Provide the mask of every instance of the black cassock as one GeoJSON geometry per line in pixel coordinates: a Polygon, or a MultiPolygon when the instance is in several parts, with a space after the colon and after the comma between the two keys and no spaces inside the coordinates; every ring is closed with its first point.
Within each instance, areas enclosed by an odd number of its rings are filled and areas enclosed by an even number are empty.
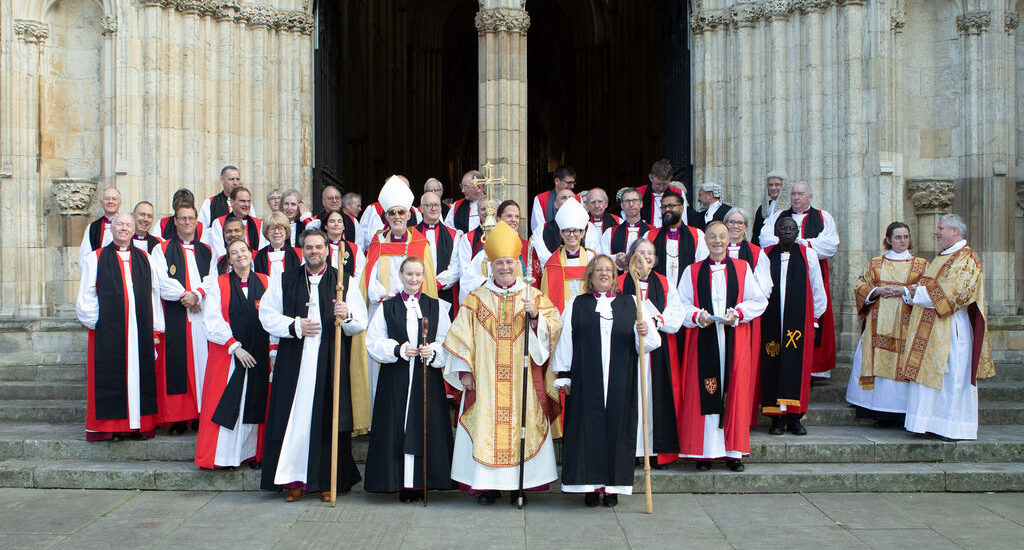
{"type": "MultiPolygon", "coordinates": [[[[320,342],[310,428],[306,491],[330,491],[331,429],[332,425],[334,324],[335,318],[332,305],[336,297],[338,271],[329,265],[326,269],[318,285],[322,332],[320,342]]],[[[261,487],[267,490],[277,489],[274,481],[299,377],[303,347],[305,338],[280,338],[273,374],[266,422],[261,487]]],[[[350,338],[342,333],[339,413],[338,492],[344,492],[360,481],[361,477],[352,456],[351,437],[353,426],[348,358],[350,338]]],[[[293,318],[308,315],[309,292],[306,269],[285,271],[281,277],[283,315],[293,318]]],[[[353,281],[343,274],[346,291],[353,281]]]]}
{"type": "MultiPolygon", "coordinates": [[[[412,383],[409,387],[409,361],[401,357],[395,363],[381,364],[377,382],[365,475],[363,485],[366,492],[395,492],[406,488],[404,482],[405,454],[414,455],[413,481],[412,487],[423,488],[423,398],[422,362],[416,360],[412,369],[412,383]]],[[[428,489],[454,489],[450,474],[454,441],[451,425],[449,408],[441,369],[429,365],[427,371],[428,463],[428,489]]],[[[387,329],[387,337],[400,343],[409,342],[418,346],[422,330],[419,326],[415,335],[407,334],[405,305],[400,294],[383,302],[381,306],[387,329]]],[[[420,311],[429,321],[426,342],[433,343],[436,339],[439,310],[439,301],[421,293],[419,300],[420,311]]]]}
{"type": "Polygon", "coordinates": [[[611,302],[613,317],[610,342],[601,341],[600,316],[596,311],[597,299],[592,293],[575,297],[570,326],[562,330],[571,330],[573,353],[569,376],[571,383],[565,411],[562,459],[562,485],[632,486],[633,482],[638,413],[637,366],[638,356],[635,343],[636,305],[632,297],[619,293],[611,302]],[[601,345],[610,345],[610,354],[607,401],[605,395],[601,345]]]}

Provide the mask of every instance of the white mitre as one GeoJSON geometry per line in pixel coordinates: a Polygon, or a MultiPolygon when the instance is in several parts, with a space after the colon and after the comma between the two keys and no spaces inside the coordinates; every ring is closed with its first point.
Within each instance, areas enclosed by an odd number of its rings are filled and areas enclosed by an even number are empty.
{"type": "Polygon", "coordinates": [[[401,179],[397,176],[392,175],[386,182],[379,193],[378,201],[381,205],[384,212],[387,212],[395,206],[400,206],[410,210],[414,201],[414,196],[408,185],[401,179]]]}
{"type": "Polygon", "coordinates": [[[574,228],[582,230],[586,228],[589,221],[589,215],[582,205],[577,201],[570,198],[565,201],[557,211],[555,217],[555,221],[559,229],[562,230],[574,228]]]}

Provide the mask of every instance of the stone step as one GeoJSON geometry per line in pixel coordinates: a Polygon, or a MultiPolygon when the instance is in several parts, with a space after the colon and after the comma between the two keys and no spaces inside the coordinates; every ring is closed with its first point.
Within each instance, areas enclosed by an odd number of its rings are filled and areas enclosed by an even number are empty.
{"type": "MultiPolygon", "coordinates": [[[[950,464],[921,462],[884,463],[769,464],[749,464],[745,472],[733,473],[718,464],[709,472],[695,472],[690,464],[652,471],[652,488],[655,493],[694,493],[891,492],[896,491],[919,492],[1024,491],[1024,462],[959,463],[950,464]]],[[[188,463],[167,461],[137,461],[35,460],[16,459],[0,462],[0,487],[225,491],[258,491],[260,472],[244,467],[230,471],[201,470],[188,463]]],[[[634,473],[634,491],[642,492],[643,472],[639,467],[634,473]]],[[[551,492],[558,491],[558,482],[551,484],[551,492]]],[[[354,492],[362,492],[361,484],[354,487],[354,492]]]]}
{"type": "MultiPolygon", "coordinates": [[[[996,375],[982,381],[1000,382],[1003,381],[1024,381],[1024,363],[1020,362],[1002,362],[996,361],[995,366],[996,375]]],[[[836,367],[830,372],[830,380],[835,381],[840,381],[844,383],[849,380],[852,367],[851,363],[838,363],[836,367]]]]}
{"type": "Polygon", "coordinates": [[[0,422],[35,422],[58,423],[79,423],[84,426],[86,414],[86,400],[77,399],[75,400],[6,400],[0,401],[0,422]]]}
{"type": "MultiPolygon", "coordinates": [[[[1024,461],[1024,425],[983,426],[976,441],[947,442],[908,433],[901,429],[880,429],[856,426],[822,427],[811,428],[807,436],[770,436],[764,428],[755,428],[751,434],[751,454],[747,460],[752,463],[917,462],[1009,462],[1024,461]]],[[[155,438],[145,441],[87,442],[81,424],[6,423],[0,426],[0,459],[120,461],[163,461],[192,462],[196,445],[194,433],[173,437],[161,428],[155,438]]],[[[353,440],[353,454],[358,463],[365,463],[368,441],[367,436],[353,440]]]]}
{"type": "MultiPolygon", "coordinates": [[[[990,379],[983,379],[978,381],[979,397],[981,402],[992,401],[1003,401],[1007,402],[1024,401],[1024,381],[994,381],[990,379]]],[[[812,385],[811,392],[811,401],[819,403],[844,403],[846,398],[847,382],[836,379],[825,382],[817,382],[812,385]]]]}
{"type": "Polygon", "coordinates": [[[67,364],[43,365],[0,365],[0,381],[78,381],[85,382],[87,374],[85,363],[65,363],[67,364]]]}
{"type": "Polygon", "coordinates": [[[0,381],[0,401],[5,400],[85,400],[87,395],[87,388],[85,381],[49,381],[45,382],[31,381],[0,381]]]}

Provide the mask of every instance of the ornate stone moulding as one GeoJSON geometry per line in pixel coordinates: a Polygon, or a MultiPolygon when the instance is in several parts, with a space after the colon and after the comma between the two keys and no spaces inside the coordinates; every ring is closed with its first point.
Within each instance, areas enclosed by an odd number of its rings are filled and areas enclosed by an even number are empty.
{"type": "Polygon", "coordinates": [[[957,28],[959,32],[967,34],[977,34],[988,29],[991,22],[991,13],[987,11],[974,11],[963,14],[957,17],[956,22],[957,28]]]}
{"type": "Polygon", "coordinates": [[[312,33],[314,26],[313,17],[306,11],[297,11],[276,9],[262,2],[243,2],[239,0],[137,0],[140,7],[152,6],[175,10],[181,13],[213,18],[220,21],[234,22],[254,28],[263,28],[276,31],[295,32],[307,35],[312,33]]]}
{"type": "Polygon", "coordinates": [[[1017,217],[1021,217],[1024,218],[1024,181],[1017,181],[1016,184],[1016,197],[1017,217]]]}
{"type": "Polygon", "coordinates": [[[823,12],[834,6],[863,6],[867,0],[762,0],[753,2],[737,4],[726,9],[704,10],[699,2],[690,17],[689,23],[692,31],[696,33],[739,27],[747,27],[755,25],[761,21],[769,21],[777,19],[785,19],[794,14],[803,15],[823,12]]]}
{"type": "Polygon", "coordinates": [[[953,178],[909,178],[905,179],[907,196],[913,204],[917,215],[940,214],[947,213],[955,198],[955,186],[953,178]]]}
{"type": "Polygon", "coordinates": [[[79,178],[57,178],[52,181],[52,192],[61,215],[86,215],[91,204],[98,184],[96,180],[79,178]]]}
{"type": "Polygon", "coordinates": [[[1006,11],[1004,15],[1004,27],[1006,31],[1012,33],[1018,28],[1019,24],[1019,14],[1014,11],[1006,11]]]}
{"type": "Polygon", "coordinates": [[[492,8],[479,10],[475,17],[475,26],[480,34],[491,32],[510,32],[522,34],[526,34],[530,26],[531,22],[529,15],[524,9],[506,8],[492,8]]]}
{"type": "Polygon", "coordinates": [[[48,38],[49,32],[49,25],[43,22],[26,19],[16,19],[14,22],[14,28],[15,34],[21,37],[25,42],[32,43],[43,43],[48,38]]]}

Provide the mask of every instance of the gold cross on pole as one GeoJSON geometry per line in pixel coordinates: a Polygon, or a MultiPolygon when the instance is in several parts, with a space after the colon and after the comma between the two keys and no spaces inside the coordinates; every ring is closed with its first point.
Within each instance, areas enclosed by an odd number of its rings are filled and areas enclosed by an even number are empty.
{"type": "Polygon", "coordinates": [[[485,194],[487,197],[486,215],[481,225],[487,233],[496,225],[497,221],[495,216],[497,205],[494,199],[493,185],[504,185],[508,183],[508,179],[501,177],[494,177],[493,173],[494,165],[489,161],[483,166],[484,172],[484,178],[473,178],[472,183],[484,186],[485,194]]]}

